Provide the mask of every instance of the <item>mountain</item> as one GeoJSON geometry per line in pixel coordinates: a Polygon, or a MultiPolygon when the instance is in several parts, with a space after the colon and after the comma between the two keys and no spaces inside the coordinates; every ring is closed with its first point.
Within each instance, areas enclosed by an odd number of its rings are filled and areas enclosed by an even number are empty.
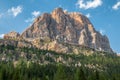
{"type": "Polygon", "coordinates": [[[22,34],[16,33],[18,32],[13,31],[7,34],[5,34],[4,39],[0,39],[0,80],[119,80],[120,78],[120,56],[114,53],[110,47],[109,42],[107,36],[102,35],[97,31],[95,29],[92,24],[87,17],[81,14],[82,13],[72,12],[67,12],[65,11],[61,8],[57,8],[51,13],[45,13],[42,15],[36,18],[31,26],[25,30],[22,34]]]}
{"type": "Polygon", "coordinates": [[[112,52],[112,50],[110,47],[109,41],[107,37],[108,36],[102,35],[97,31],[94,28],[92,24],[87,17],[81,14],[82,13],[74,12],[67,12],[65,11],[61,8],[57,8],[50,13],[45,13],[35,19],[32,25],[21,34],[19,34],[15,32],[11,32],[5,35],[4,38],[5,39],[13,38],[18,40],[18,39],[22,40],[21,39],[31,43],[33,45],[30,45],[36,47],[40,49],[51,50],[58,52],[68,53],[72,52],[76,53],[80,53],[80,52],[77,46],[82,46],[92,48],[96,50],[103,51],[112,52]],[[66,45],[63,44],[69,44],[67,45],[75,46],[74,50],[73,47],[69,47],[66,45]]]}

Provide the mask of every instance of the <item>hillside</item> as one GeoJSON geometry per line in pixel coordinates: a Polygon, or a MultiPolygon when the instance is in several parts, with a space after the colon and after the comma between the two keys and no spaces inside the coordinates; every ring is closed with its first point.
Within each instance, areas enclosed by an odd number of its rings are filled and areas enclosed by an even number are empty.
{"type": "MultiPolygon", "coordinates": [[[[55,80],[81,80],[82,77],[84,80],[119,80],[120,78],[120,57],[116,56],[116,54],[104,52],[96,51],[91,55],[88,56],[83,54],[69,54],[57,53],[53,51],[41,50],[40,50],[36,48],[28,48],[26,47],[20,48],[12,46],[1,45],[0,48],[0,80],[10,80],[10,79],[14,80],[18,79],[17,80],[55,80]]],[[[84,51],[87,50],[88,54],[91,50],[92,49],[84,49],[83,47],[84,51]]]]}

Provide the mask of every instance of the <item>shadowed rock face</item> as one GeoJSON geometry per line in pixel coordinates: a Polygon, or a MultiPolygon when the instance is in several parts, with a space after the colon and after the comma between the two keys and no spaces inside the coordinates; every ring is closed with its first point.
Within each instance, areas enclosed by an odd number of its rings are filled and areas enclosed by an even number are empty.
{"type": "Polygon", "coordinates": [[[62,52],[67,52],[70,50],[66,47],[59,43],[65,43],[75,45],[81,45],[85,46],[99,50],[101,50],[110,52],[113,50],[110,47],[108,38],[107,37],[102,35],[94,29],[93,25],[91,23],[87,17],[79,13],[75,12],[65,12],[61,9],[63,8],[56,8],[54,11],[49,14],[47,13],[45,13],[37,18],[35,20],[33,24],[21,34],[22,39],[29,41],[35,46],[41,49],[48,49],[57,51],[57,47],[62,50],[63,50],[64,47],[64,51],[62,52]],[[41,43],[45,42],[44,43],[44,44],[41,43]]]}

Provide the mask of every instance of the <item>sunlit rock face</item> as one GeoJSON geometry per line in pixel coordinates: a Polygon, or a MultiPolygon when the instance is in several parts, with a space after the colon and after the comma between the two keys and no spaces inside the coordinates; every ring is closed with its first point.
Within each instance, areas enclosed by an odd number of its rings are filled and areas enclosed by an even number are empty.
{"type": "MultiPolygon", "coordinates": [[[[33,24],[20,35],[21,38],[32,43],[35,46],[41,49],[45,49],[52,50],[59,52],[70,52],[70,48],[62,44],[66,43],[64,44],[79,45],[80,45],[92,48],[98,50],[102,51],[106,51],[110,52],[113,50],[110,47],[108,38],[107,37],[102,35],[97,31],[94,28],[92,24],[87,17],[81,14],[82,13],[74,12],[67,12],[65,11],[61,8],[57,8],[50,13],[45,13],[35,19],[33,24]]],[[[16,34],[15,37],[17,37],[16,34]]]]}
{"type": "Polygon", "coordinates": [[[4,35],[4,39],[15,39],[21,36],[20,35],[20,34],[14,31],[13,31],[9,33],[4,35]]]}

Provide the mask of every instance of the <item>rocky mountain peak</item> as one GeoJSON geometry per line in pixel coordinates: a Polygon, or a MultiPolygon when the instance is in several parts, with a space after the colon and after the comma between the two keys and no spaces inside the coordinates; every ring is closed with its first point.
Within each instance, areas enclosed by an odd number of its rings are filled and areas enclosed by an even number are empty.
{"type": "Polygon", "coordinates": [[[51,14],[52,17],[58,24],[64,22],[61,20],[65,20],[65,14],[62,8],[57,8],[54,10],[53,11],[51,14]]]}
{"type": "MultiPolygon", "coordinates": [[[[45,49],[52,50],[59,52],[70,52],[70,50],[74,51],[74,49],[64,45],[62,44],[69,44],[74,46],[76,45],[89,47],[98,50],[111,52],[113,50],[110,47],[108,38],[107,37],[102,35],[97,31],[94,28],[92,24],[87,17],[81,14],[82,13],[74,12],[70,12],[64,13],[64,10],[61,8],[56,8],[53,12],[49,14],[50,13],[45,13],[39,17],[35,19],[34,23],[27,29],[21,34],[21,37],[25,40],[29,41],[35,46],[41,49],[45,49]]],[[[76,48],[75,50],[77,50],[76,48]]]]}
{"type": "Polygon", "coordinates": [[[54,15],[57,14],[61,15],[59,14],[64,14],[64,12],[62,8],[56,8],[56,9],[52,11],[53,16],[54,15]]]}
{"type": "Polygon", "coordinates": [[[15,39],[21,36],[20,35],[20,34],[14,31],[12,31],[9,33],[4,35],[4,39],[15,39]]]}

